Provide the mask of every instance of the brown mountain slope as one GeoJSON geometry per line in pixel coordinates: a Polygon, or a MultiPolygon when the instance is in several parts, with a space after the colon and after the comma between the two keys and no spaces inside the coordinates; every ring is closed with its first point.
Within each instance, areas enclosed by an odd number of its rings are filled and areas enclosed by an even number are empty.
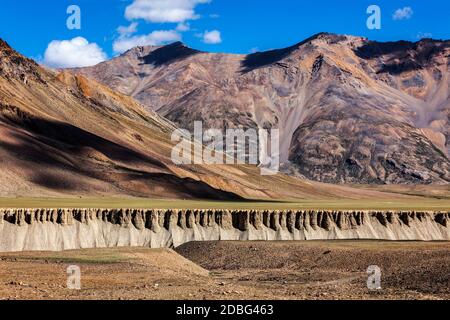
{"type": "Polygon", "coordinates": [[[147,110],[132,98],[116,93],[104,86],[80,76],[75,76],[67,72],[57,73],[42,68],[33,61],[23,57],[12,49],[4,42],[0,40],[0,182],[0,196],[133,196],[167,198],[257,199],[332,198],[399,198],[384,193],[313,183],[282,175],[262,177],[258,168],[251,166],[175,166],[169,158],[173,144],[170,140],[170,135],[176,126],[151,111],[147,110]]]}
{"type": "Polygon", "coordinates": [[[94,78],[121,92],[135,97],[150,108],[185,128],[192,128],[194,120],[202,120],[205,127],[219,128],[240,127],[280,128],[281,132],[281,152],[286,172],[324,182],[388,184],[409,183],[422,184],[435,183],[446,184],[450,181],[449,86],[449,42],[425,40],[419,42],[378,43],[357,37],[320,34],[288,48],[246,55],[209,54],[193,50],[178,43],[163,47],[137,47],[110,61],[76,71],[94,78]]]}
{"type": "Polygon", "coordinates": [[[203,182],[175,175],[165,163],[171,146],[166,138],[175,127],[151,112],[146,111],[133,99],[116,94],[109,89],[80,77],[75,77],[67,73],[57,75],[43,69],[36,64],[13,51],[6,43],[2,42],[0,49],[1,68],[0,75],[0,133],[2,137],[0,148],[2,163],[0,174],[3,183],[1,192],[3,196],[22,196],[72,194],[104,195],[125,194],[137,196],[190,197],[236,198],[234,194],[214,188],[203,182]],[[153,147],[144,150],[146,143],[153,147]]]}

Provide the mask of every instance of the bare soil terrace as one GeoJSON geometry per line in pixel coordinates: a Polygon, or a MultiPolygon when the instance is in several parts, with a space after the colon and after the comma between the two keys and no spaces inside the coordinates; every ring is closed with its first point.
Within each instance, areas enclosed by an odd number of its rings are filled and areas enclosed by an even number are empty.
{"type": "Polygon", "coordinates": [[[370,241],[312,241],[308,242],[191,242],[173,250],[167,249],[129,248],[95,249],[57,252],[9,253],[0,255],[0,299],[83,299],[231,299],[245,300],[262,299],[450,299],[450,242],[392,242],[370,241]],[[367,289],[367,269],[368,265],[377,265],[382,269],[381,290],[374,292],[367,289]],[[66,270],[69,265],[78,265],[81,269],[81,290],[67,290],[67,275],[66,270]]]}

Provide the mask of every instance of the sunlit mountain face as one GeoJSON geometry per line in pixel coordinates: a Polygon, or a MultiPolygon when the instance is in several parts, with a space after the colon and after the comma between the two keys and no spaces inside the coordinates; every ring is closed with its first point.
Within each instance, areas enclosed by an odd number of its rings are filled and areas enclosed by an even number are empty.
{"type": "Polygon", "coordinates": [[[278,128],[281,133],[280,146],[284,172],[289,174],[329,183],[394,184],[447,184],[450,180],[449,117],[450,113],[449,86],[449,64],[450,42],[425,39],[418,42],[376,42],[360,37],[329,34],[319,34],[290,47],[247,55],[213,54],[191,49],[179,42],[161,47],[137,47],[116,58],[92,67],[72,70],[95,79],[124,94],[132,96],[145,105],[147,110],[153,110],[183,128],[192,129],[194,121],[202,121],[206,128],[278,128]]]}

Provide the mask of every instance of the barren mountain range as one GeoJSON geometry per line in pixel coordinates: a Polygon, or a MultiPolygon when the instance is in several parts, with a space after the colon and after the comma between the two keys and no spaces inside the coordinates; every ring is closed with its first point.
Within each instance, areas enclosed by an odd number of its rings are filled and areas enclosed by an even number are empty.
{"type": "Polygon", "coordinates": [[[211,166],[201,165],[175,166],[170,158],[173,145],[170,136],[177,126],[130,97],[116,92],[103,85],[80,75],[75,75],[67,71],[59,72],[46,69],[15,51],[5,42],[0,39],[0,182],[0,197],[107,196],[125,196],[188,199],[192,198],[237,200],[245,198],[251,199],[348,198],[399,197],[376,191],[358,190],[347,187],[329,185],[307,181],[281,174],[267,177],[261,176],[259,168],[248,165],[215,165],[211,166]]]}
{"type": "Polygon", "coordinates": [[[90,68],[58,71],[47,69],[18,53],[0,39],[0,162],[0,196],[127,196],[188,199],[193,198],[228,199],[328,199],[332,198],[371,199],[393,199],[404,198],[385,189],[378,191],[323,183],[425,184],[436,183],[449,185],[449,51],[447,42],[427,40],[416,43],[375,43],[362,38],[321,34],[289,48],[247,55],[211,54],[190,49],[180,43],[159,47],[137,47],[112,60],[90,68]],[[173,145],[170,135],[178,126],[191,129],[194,120],[203,120],[206,128],[280,128],[282,135],[282,158],[285,174],[261,176],[259,168],[249,165],[175,165],[170,158],[173,145]]]}
{"type": "Polygon", "coordinates": [[[204,121],[204,128],[277,128],[281,130],[281,146],[283,169],[288,174],[329,183],[397,184],[447,184],[450,180],[450,58],[450,42],[425,39],[415,43],[402,41],[389,43],[374,42],[365,38],[321,33],[288,48],[246,55],[212,54],[191,49],[179,42],[160,47],[137,47],[111,60],[92,67],[72,70],[98,81],[121,93],[135,98],[145,105],[148,112],[154,111],[183,128],[191,129],[195,120],[204,121]]]}

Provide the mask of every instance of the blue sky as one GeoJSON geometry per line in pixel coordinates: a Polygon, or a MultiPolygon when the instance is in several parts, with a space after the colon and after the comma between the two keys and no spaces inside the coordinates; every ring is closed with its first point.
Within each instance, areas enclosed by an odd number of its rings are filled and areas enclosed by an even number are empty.
{"type": "Polygon", "coordinates": [[[23,54],[49,64],[66,66],[78,60],[83,61],[83,57],[89,53],[86,63],[113,57],[133,44],[161,44],[179,39],[193,48],[213,52],[241,53],[290,46],[320,31],[365,36],[371,39],[383,41],[394,40],[405,40],[416,41],[422,36],[444,39],[450,39],[450,2],[441,0],[338,0],[323,0],[319,1],[301,0],[84,0],[23,0],[19,1],[3,0],[0,5],[0,36],[23,54]],[[380,30],[369,30],[366,25],[367,7],[372,4],[380,6],[382,23],[380,30]],[[78,5],[81,10],[81,30],[69,30],[65,23],[69,16],[66,12],[68,5],[78,5]],[[129,34],[117,32],[119,26],[129,27],[129,34]],[[393,16],[397,9],[403,9],[396,20],[393,16]],[[62,40],[71,40],[78,37],[78,41],[61,43],[62,40]]]}

